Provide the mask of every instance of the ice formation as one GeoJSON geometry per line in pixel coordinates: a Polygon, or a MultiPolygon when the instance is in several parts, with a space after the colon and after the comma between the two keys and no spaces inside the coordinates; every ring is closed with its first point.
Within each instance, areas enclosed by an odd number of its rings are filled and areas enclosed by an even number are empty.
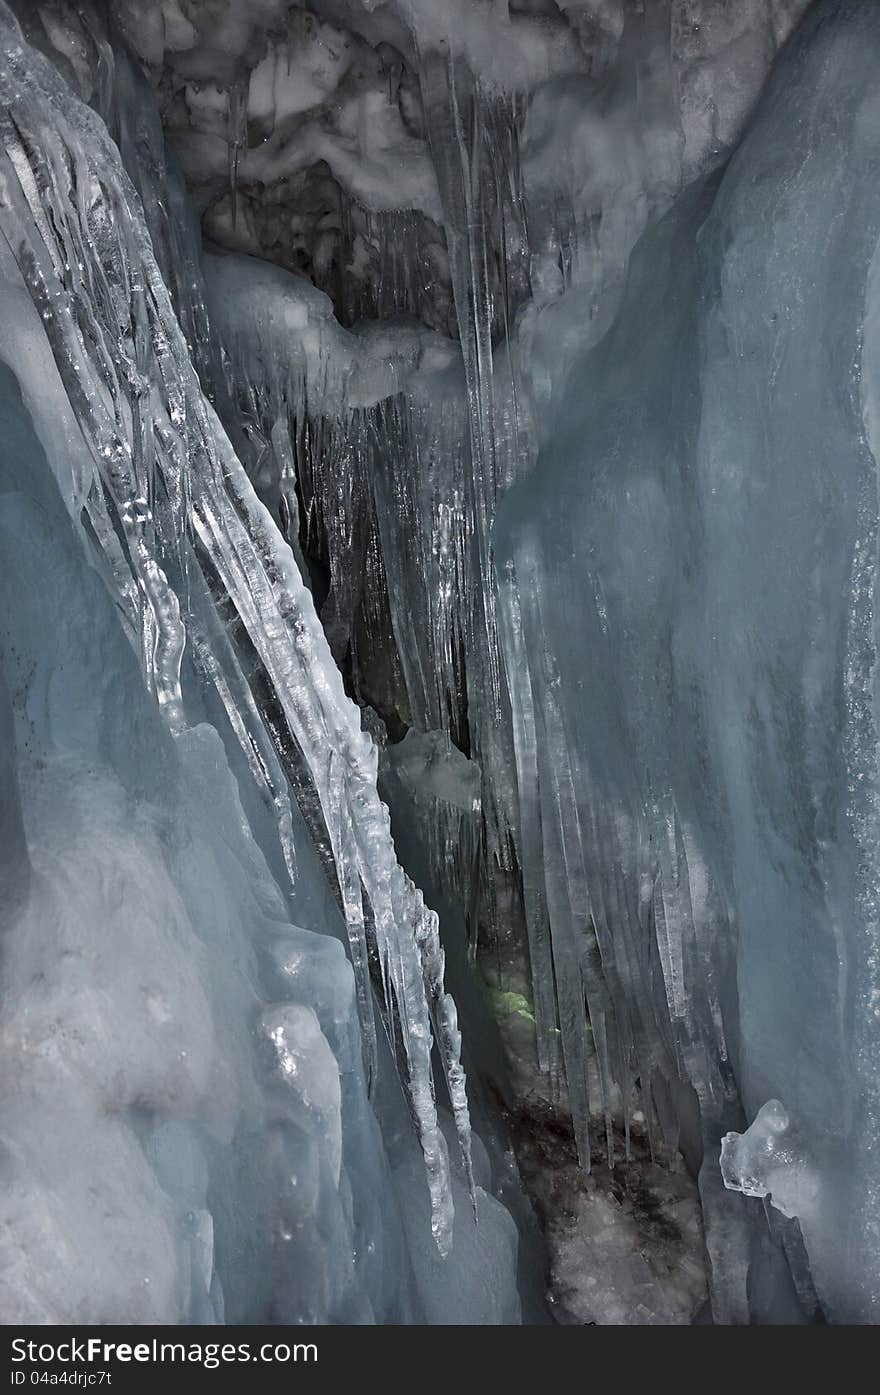
{"type": "MultiPolygon", "coordinates": [[[[292,554],[252,488],[202,390],[157,263],[141,207],[103,122],[77,99],[42,54],[24,44],[14,17],[4,7],[2,18],[4,142],[3,205],[7,260],[4,285],[13,332],[9,360],[36,337],[28,322],[27,296],[43,327],[45,347],[36,341],[19,375],[32,412],[49,413],[47,379],[67,436],[81,431],[83,445],[51,460],[66,508],[96,548],[161,714],[183,749],[190,743],[181,667],[189,627],[194,661],[213,686],[262,793],[276,811],[280,846],[294,889],[300,877],[290,798],[281,762],[286,744],[295,743],[333,861],[351,950],[368,1079],[378,1067],[370,984],[372,976],[422,1146],[432,1203],[431,1227],[443,1255],[452,1245],[452,1204],[446,1144],[438,1123],[430,1055],[434,1039],[442,1061],[466,1176],[472,1188],[470,1129],[455,1007],[445,989],[437,919],[397,863],[386,812],[376,790],[376,752],[344,688],[292,554]],[[239,654],[229,633],[240,628],[239,654]]],[[[94,1070],[61,1044],[88,1035],[101,1015],[82,998],[88,1029],[64,1020],[62,1041],[52,1046],[57,1027],[25,1008],[25,1028],[10,1024],[11,1039],[25,1056],[49,1054],[82,1077],[94,1070]]],[[[264,1014],[261,1026],[284,1064],[300,1050],[311,1071],[329,1051],[313,1013],[293,1007],[264,1014]]],[[[199,1039],[199,984],[179,977],[176,1004],[141,984],[146,1012],[172,1027],[192,1015],[191,1030],[171,1058],[210,1058],[209,1041],[199,1039]]],[[[33,1318],[65,1312],[59,1298],[21,1281],[12,1314],[33,1318]]],[[[57,920],[34,887],[17,924],[28,956],[35,952],[33,927],[57,920]]],[[[170,1319],[180,1279],[170,1267],[166,1285],[153,1287],[143,1315],[170,1319]]],[[[120,1107],[154,1111],[149,1088],[125,1084],[120,1107]]],[[[28,1201],[14,1195],[10,1206],[30,1224],[28,1201]]],[[[156,962],[171,957],[146,939],[143,952],[156,962]]],[[[319,1117],[313,1130],[326,1146],[329,1125],[319,1117]]],[[[196,1096],[212,1092],[205,1076],[190,1086],[196,1096]]],[[[136,1313],[133,1299],[120,1298],[118,1312],[136,1313]]],[[[123,1163],[110,1154],[105,1165],[113,1175],[123,1163]]],[[[187,1095],[182,1084],[168,1083],[173,1098],[187,1095]]],[[[172,1074],[188,1075],[191,1067],[169,1064],[172,1074]]]]}
{"type": "MultiPolygon", "coordinates": [[[[778,1094],[798,1124],[823,1200],[801,1229],[822,1305],[834,1319],[876,1317],[876,1170],[867,1136],[876,1124],[877,1019],[873,1011],[876,739],[873,714],[876,469],[865,420],[877,207],[873,195],[877,14],[869,6],[819,4],[781,57],[730,163],[692,185],[635,249],[616,323],[570,372],[556,407],[556,422],[533,475],[505,503],[495,543],[516,652],[514,700],[538,789],[557,983],[581,979],[605,1082],[651,1087],[654,1105],[669,1105],[662,1079],[689,1083],[697,1093],[706,1139],[701,1181],[716,1312],[734,1319],[748,1311],[748,1255],[738,1259],[730,1209],[717,1187],[715,1141],[740,1098],[749,1112],[778,1094]],[[547,506],[548,476],[565,509],[547,506]]],[[[583,1070],[577,1033],[571,1032],[569,1081],[583,1070]]]]}
{"type": "Polygon", "coordinates": [[[728,1133],[721,1141],[721,1171],[726,1187],[754,1197],[769,1197],[775,1207],[787,1216],[805,1218],[818,1202],[816,1182],[808,1163],[801,1155],[796,1132],[784,1107],[777,1099],[764,1103],[745,1134],[728,1133]]]}
{"type": "Polygon", "coordinates": [[[511,1145],[545,1224],[556,1314],[570,1322],[877,1321],[880,1281],[876,588],[880,430],[880,203],[878,197],[880,11],[849,0],[315,0],[0,0],[0,531],[0,888],[3,894],[3,1317],[18,1321],[512,1321],[541,1319],[545,1259],[511,1145]]]}

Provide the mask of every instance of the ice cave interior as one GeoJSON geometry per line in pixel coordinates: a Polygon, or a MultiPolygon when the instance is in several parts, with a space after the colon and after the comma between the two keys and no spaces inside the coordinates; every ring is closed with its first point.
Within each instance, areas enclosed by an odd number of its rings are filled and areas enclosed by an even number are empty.
{"type": "Polygon", "coordinates": [[[880,1321],[880,480],[880,3],[837,0],[0,0],[0,1321],[14,1323],[721,1325],[880,1321]]]}

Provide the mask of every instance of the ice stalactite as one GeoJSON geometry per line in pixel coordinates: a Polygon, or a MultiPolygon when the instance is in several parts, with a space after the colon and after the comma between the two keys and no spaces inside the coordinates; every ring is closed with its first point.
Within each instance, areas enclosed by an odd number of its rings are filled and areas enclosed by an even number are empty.
{"type": "Polygon", "coordinates": [[[328,300],[300,278],[250,259],[222,255],[206,257],[207,297],[223,354],[209,371],[221,417],[228,422],[263,500],[278,514],[285,470],[294,484],[302,537],[291,542],[328,559],[329,589],[321,604],[321,618],[338,660],[351,666],[352,684],[366,702],[397,704],[397,719],[425,731],[448,731],[463,749],[470,746],[477,709],[475,688],[470,702],[467,684],[474,665],[474,614],[481,594],[472,581],[477,556],[471,499],[468,417],[459,354],[451,342],[404,317],[344,330],[334,321],[328,300]],[[383,654],[389,671],[372,695],[370,674],[383,654]]]}
{"type": "Polygon", "coordinates": [[[515,96],[483,90],[465,63],[450,53],[444,63],[437,55],[419,56],[420,83],[429,144],[439,185],[467,395],[470,451],[465,470],[465,507],[472,531],[471,604],[464,659],[469,731],[483,774],[487,866],[510,867],[509,830],[517,827],[515,783],[510,737],[509,704],[498,641],[492,539],[495,510],[500,496],[526,468],[530,444],[519,398],[516,367],[510,351],[514,312],[528,294],[528,236],[519,158],[518,125],[523,117],[515,96]]]}
{"type": "Polygon", "coordinates": [[[385,777],[396,780],[417,811],[421,824],[419,839],[438,886],[465,911],[471,932],[468,946],[470,958],[475,959],[477,947],[478,912],[475,903],[479,893],[481,839],[480,830],[481,797],[479,768],[454,747],[446,734],[436,729],[423,734],[412,728],[400,742],[382,746],[379,765],[385,777]]]}
{"type": "Polygon", "coordinates": [[[238,193],[239,163],[241,152],[247,143],[247,79],[238,78],[231,87],[227,95],[228,110],[229,192],[232,227],[235,231],[238,219],[238,193]]]}
{"type": "MultiPolygon", "coordinates": [[[[156,261],[139,201],[102,122],[77,100],[45,59],[26,45],[6,6],[0,8],[3,97],[3,229],[25,283],[42,317],[53,355],[92,457],[93,473],[70,490],[70,507],[85,510],[90,530],[110,567],[135,640],[172,731],[184,727],[179,675],[193,571],[218,605],[231,607],[256,658],[276,711],[267,728],[277,738],[276,720],[302,757],[327,829],[360,985],[361,1015],[370,1070],[376,1066],[367,983],[374,954],[383,1019],[398,1052],[401,1072],[424,1152],[432,1200],[434,1234],[442,1250],[451,1244],[452,1215],[446,1146],[438,1126],[431,1066],[432,1024],[447,1079],[466,1171],[470,1170],[469,1126],[454,1006],[443,988],[443,959],[436,916],[397,864],[386,812],[376,792],[376,752],[348,698],[291,551],[258,498],[202,390],[156,261]]],[[[223,667],[207,629],[198,637],[199,650],[223,667]]],[[[260,760],[256,741],[242,732],[250,760],[260,760]]]]}

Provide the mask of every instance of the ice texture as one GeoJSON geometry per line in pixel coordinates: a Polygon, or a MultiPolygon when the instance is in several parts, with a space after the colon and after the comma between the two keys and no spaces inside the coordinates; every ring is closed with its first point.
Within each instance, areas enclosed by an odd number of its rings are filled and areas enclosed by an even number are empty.
{"type": "Polygon", "coordinates": [[[818,1203],[817,1182],[806,1159],[802,1155],[796,1132],[784,1107],[779,1100],[771,1100],[763,1105],[744,1134],[730,1133],[722,1138],[720,1165],[726,1187],[752,1197],[768,1197],[774,1206],[786,1216],[807,1220],[818,1203]]]}
{"type": "MultiPolygon", "coordinates": [[[[878,1125],[876,638],[877,453],[880,448],[880,288],[876,7],[847,0],[793,0],[526,0],[522,3],[320,0],[308,10],[284,0],[114,0],[107,10],[12,0],[27,42],[1,5],[6,122],[2,163],[4,355],[19,383],[2,400],[31,418],[76,536],[117,607],[102,640],[116,657],[126,634],[156,702],[130,696],[116,720],[153,736],[128,762],[70,766],[43,810],[19,715],[44,616],[23,627],[0,713],[4,905],[40,954],[47,862],[67,848],[52,810],[73,799],[84,832],[61,966],[75,974],[82,924],[104,924],[114,889],[141,928],[147,957],[101,964],[109,982],[139,980],[130,1029],[156,1070],[117,1073],[123,1104],[105,1130],[104,1056],[66,1005],[67,977],[33,1008],[39,1051],[13,1012],[12,1049],[48,1072],[21,1090],[51,1090],[68,1055],[79,1080],[69,1137],[96,1119],[104,1156],[133,1167],[138,1203],[115,1193],[108,1215],[159,1217],[101,1292],[128,1314],[372,1317],[515,1319],[515,1187],[478,1082],[472,1139],[455,1005],[475,991],[463,955],[520,933],[529,947],[533,1090],[570,1110],[580,1164],[634,1165],[633,1129],[658,1159],[678,1145],[699,1177],[714,1320],[876,1320],[880,1277],[878,1125]],[[175,919],[183,874],[167,849],[202,836],[213,860],[218,833],[250,871],[229,893],[212,863],[175,919]],[[227,1264],[267,1135],[265,1178],[287,1178],[237,1281],[227,1264]],[[259,1119],[228,1104],[219,1144],[202,1145],[202,1115],[224,1050],[259,1119]],[[256,890],[277,924],[257,956],[267,975],[241,1006],[254,937],[214,908],[248,905],[256,890]],[[119,810],[150,775],[158,742],[170,763],[133,844],[119,810]],[[428,1168],[430,1204],[384,1069],[396,1054],[428,1168]],[[218,920],[225,989],[206,988],[191,939],[218,920]],[[158,992],[147,969],[178,935],[181,993],[158,992]],[[388,1274],[410,1253],[419,1296],[410,1306],[388,1274]],[[257,1044],[217,1045],[215,1021],[250,1024],[257,1044]],[[290,928],[291,918],[346,936],[354,979],[333,941],[290,928]],[[431,1032],[445,1066],[450,1113],[434,1100],[431,1032]],[[87,860],[106,836],[123,889],[87,860]],[[344,1217],[324,1258],[316,1238],[339,1199],[344,1217]],[[179,1101],[184,1131],[153,1147],[154,1134],[179,1101]],[[346,1163],[351,1137],[370,1162],[359,1190],[346,1163]],[[168,1191],[187,1175],[186,1243],[168,1191]],[[132,1290],[128,1261],[151,1270],[151,1295],[132,1290]],[[296,1266],[272,1255],[306,1227],[296,1266]],[[164,918],[142,909],[145,867],[164,918]],[[419,1248],[429,1209],[439,1249],[419,1248]],[[174,1037],[191,990],[186,1040],[174,1037]],[[356,1253],[353,1280],[333,1266],[356,1253]],[[385,1142],[366,1114],[369,1088],[385,1142]]],[[[563,1239],[583,1305],[602,1320],[683,1319],[702,1290],[698,1264],[668,1303],[656,1300],[632,1231],[601,1198],[563,1239]],[[615,1274],[599,1299],[589,1281],[604,1254],[615,1274]]],[[[40,1138],[10,1103],[10,1136],[24,1164],[9,1216],[35,1230],[13,1241],[38,1313],[79,1310],[40,1288],[58,1191],[76,1225],[87,1214],[77,1177],[38,1176],[40,1138]]],[[[106,673],[97,661],[64,666],[75,691],[55,721],[80,763],[95,736],[76,727],[106,673]]],[[[489,1031],[466,1047],[483,1080],[500,1078],[489,1031]]],[[[82,979],[90,1024],[112,995],[100,973],[82,979]]]]}
{"type": "MultiPolygon", "coordinates": [[[[11,11],[0,5],[0,84],[3,98],[2,181],[3,410],[20,443],[4,451],[4,771],[2,876],[8,925],[4,1041],[11,1059],[4,1113],[9,1320],[406,1320],[422,1310],[407,1294],[406,1226],[419,1202],[415,1182],[393,1186],[366,1095],[395,1060],[424,1158],[430,1223],[449,1283],[432,1297],[435,1316],[453,1291],[466,1247],[453,1245],[453,1190],[430,1058],[435,1043],[458,1147],[455,1190],[477,1202],[457,1009],[446,990],[437,916],[400,867],[377,788],[377,751],[348,696],[291,548],[256,494],[200,385],[191,353],[211,361],[196,238],[175,171],[168,168],[149,90],[88,6],[56,30],[52,62],[25,39],[11,11]],[[355,978],[335,941],[293,926],[295,913],[334,936],[344,924],[355,978]],[[103,1211],[89,1202],[95,1161],[107,1188],[103,1211]],[[391,1048],[376,1039],[372,988],[391,1048]],[[46,1128],[68,1140],[68,1150],[47,1149],[46,1128]],[[94,1259],[101,1281],[83,1286],[94,1259]]],[[[517,1317],[515,1225],[485,1193],[484,1251],[506,1297],[485,1319],[517,1317]]],[[[394,1134],[404,1113],[384,1084],[380,1115],[394,1134]]],[[[395,1168],[413,1170],[405,1143],[395,1143],[395,1168]]]]}
{"type": "MultiPolygon", "coordinates": [[[[339,919],[302,823],[295,826],[301,878],[286,900],[249,831],[230,750],[205,720],[170,738],[104,584],[88,563],[63,505],[35,427],[52,432],[52,361],[19,336],[15,371],[37,391],[32,418],[6,362],[0,371],[4,449],[0,509],[5,733],[18,768],[18,788],[4,784],[4,810],[12,797],[26,841],[30,888],[18,906],[4,902],[2,1139],[4,1179],[2,1316],[6,1322],[361,1321],[412,1314],[414,1305],[387,1278],[382,1250],[406,1264],[387,1166],[366,1096],[350,966],[333,932],[339,919]],[[253,1034],[266,1011],[309,1022],[295,1044],[306,1078],[321,1082],[320,1127],[311,1101],[274,1078],[253,1034]],[[288,974],[275,974],[268,951],[276,944],[288,974]],[[296,928],[293,913],[331,935],[296,928]]],[[[272,808],[257,802],[252,821],[271,847],[272,808]]],[[[17,307],[19,329],[27,324],[26,303],[17,307]]],[[[18,849],[3,846],[3,868],[18,849]]]]}
{"type": "MultiPolygon", "coordinates": [[[[202,23],[171,55],[151,53],[185,98],[165,119],[177,131],[204,130],[179,144],[209,232],[227,246],[273,256],[315,191],[304,175],[299,135],[305,104],[342,150],[354,92],[386,131],[384,85],[394,90],[411,139],[395,177],[383,170],[381,193],[353,183],[341,160],[324,153],[341,194],[343,258],[351,274],[376,265],[371,243],[417,228],[409,270],[394,278],[393,309],[423,314],[417,277],[440,221],[459,351],[428,384],[406,366],[407,330],[388,325],[386,353],[373,360],[373,331],[358,330],[356,351],[297,280],[224,257],[209,262],[209,297],[225,355],[217,404],[228,421],[246,404],[254,442],[235,444],[270,509],[284,496],[295,456],[305,533],[323,536],[331,577],[321,616],[338,659],[351,655],[363,699],[384,687],[385,715],[459,743],[479,770],[486,903],[497,904],[500,877],[521,874],[540,1065],[553,1077],[561,1050],[581,1159],[589,1167],[596,1122],[613,1161],[615,1123],[643,1111],[652,1137],[675,1138],[695,1090],[702,1121],[703,1187],[716,1319],[746,1320],[749,1222],[720,1187],[719,1136],[773,1092],[790,1099],[782,1084],[749,1081],[750,1061],[772,1061],[772,1041],[740,1060],[736,958],[769,911],[750,905],[761,838],[743,850],[751,823],[729,807],[737,750],[723,695],[750,691],[742,675],[709,663],[719,649],[728,665],[758,608],[750,550],[725,530],[713,455],[723,438],[728,369],[705,356],[715,281],[709,246],[719,179],[680,189],[724,157],[801,5],[574,5],[515,15],[502,6],[330,6],[333,53],[353,56],[329,66],[327,31],[272,33],[272,18],[226,6],[234,69],[203,67],[213,47],[202,23]],[[363,651],[376,652],[385,595],[401,673],[370,674],[363,651]],[[231,98],[246,69],[255,146],[228,165],[242,138],[231,98]],[[248,281],[270,287],[277,315],[238,314],[248,281]],[[705,596],[716,594],[730,642],[725,645],[707,619],[705,596]],[[371,68],[380,33],[404,58],[371,68]],[[672,212],[629,259],[638,238],[672,205],[672,212]],[[423,198],[426,149],[437,190],[423,198]]],[[[311,277],[321,285],[333,244],[311,232],[311,277]]],[[[721,182],[733,188],[754,128],[721,182]]],[[[442,869],[455,838],[435,839],[435,870],[442,869]]],[[[753,269],[731,271],[733,304],[753,269]]],[[[763,228],[761,208],[753,204],[743,226],[763,228]]]]}
{"type": "MultiPolygon", "coordinates": [[[[126,34],[159,80],[163,119],[180,157],[209,238],[307,273],[349,324],[378,312],[386,334],[361,324],[357,344],[344,340],[313,298],[308,328],[280,315],[238,315],[247,288],[305,312],[306,288],[267,269],[210,259],[207,288],[227,357],[219,413],[265,503],[292,498],[288,457],[296,459],[306,517],[296,520],[327,549],[332,584],[320,614],[337,660],[351,652],[358,696],[372,703],[391,682],[395,717],[422,730],[446,729],[480,766],[487,863],[516,878],[510,837],[531,839],[535,820],[518,808],[512,714],[498,638],[491,531],[498,500],[534,462],[534,438],[557,368],[609,327],[629,254],[640,233],[694,173],[721,156],[737,134],[777,49],[804,5],[757,0],[735,8],[707,3],[528,5],[327,2],[314,14],[268,0],[254,8],[226,0],[217,5],[190,4],[182,26],[177,4],[117,5],[126,34]],[[451,372],[429,384],[406,370],[407,337],[388,312],[412,314],[459,342],[434,340],[438,358],[460,358],[465,395],[451,372]],[[246,408],[255,428],[253,443],[241,441],[233,424],[246,408]],[[285,339],[295,381],[280,381],[276,357],[285,339]],[[313,357],[318,319],[324,321],[326,358],[313,357]],[[377,662],[390,619],[397,650],[377,662]],[[396,396],[380,397],[392,373],[396,396]]],[[[541,898],[530,876],[525,892],[543,1063],[556,1064],[541,898]]]]}
{"type": "MultiPolygon", "coordinates": [[[[810,1207],[784,1200],[801,1182],[775,1178],[784,1209],[797,1213],[822,1308],[833,1321],[876,1321],[880,1264],[877,1224],[877,967],[876,470],[877,58],[880,16],[874,7],[829,0],[814,7],[786,48],[729,164],[691,187],[634,251],[619,314],[601,343],[566,367],[535,472],[504,501],[495,536],[521,788],[535,790],[536,855],[543,864],[569,1091],[581,1129],[590,1117],[585,1052],[596,1049],[605,1110],[611,1080],[621,1086],[625,1113],[636,1090],[653,1128],[676,1128],[664,1081],[690,1083],[698,1095],[705,1142],[702,1187],[716,1320],[745,1320],[755,1282],[737,1210],[717,1186],[718,1137],[754,1115],[768,1099],[784,1100],[810,1179],[810,1207]]],[[[770,1137],[765,1109],[736,1147],[741,1178],[770,1137]]],[[[734,1146],[728,1138],[723,1169],[730,1179],[734,1146]]]]}

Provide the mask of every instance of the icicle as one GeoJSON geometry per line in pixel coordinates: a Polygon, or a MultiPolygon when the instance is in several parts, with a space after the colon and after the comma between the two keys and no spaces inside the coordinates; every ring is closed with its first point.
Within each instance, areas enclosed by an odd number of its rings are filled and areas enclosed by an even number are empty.
{"type": "MultiPolygon", "coordinates": [[[[157,557],[161,544],[173,559],[179,540],[177,510],[182,506],[195,547],[193,561],[222,593],[244,628],[287,731],[303,761],[329,833],[338,877],[349,898],[348,924],[361,944],[357,881],[373,912],[368,928],[388,991],[382,1011],[403,1042],[401,1073],[423,1149],[432,1203],[432,1228],[442,1253],[451,1246],[453,1213],[445,1145],[438,1123],[431,1063],[431,1015],[449,1088],[465,1167],[470,1174],[470,1134],[454,1007],[443,989],[437,918],[397,863],[386,810],[376,790],[376,751],[348,697],[291,550],[253,488],[204,395],[156,263],[140,204],[100,119],[78,102],[44,58],[23,46],[17,25],[0,3],[2,131],[4,148],[2,226],[41,316],[65,387],[94,461],[95,480],[124,529],[131,567],[146,597],[155,636],[152,669],[162,707],[173,727],[182,717],[178,680],[182,635],[177,597],[157,557]],[[143,476],[157,507],[146,509],[143,476]]],[[[199,635],[200,652],[211,646],[211,635],[199,635]]],[[[278,728],[262,714],[274,742],[278,728]]],[[[246,727],[239,723],[239,739],[249,740],[246,727]]]]}
{"type": "Polygon", "coordinates": [[[238,200],[238,173],[240,154],[247,146],[247,119],[249,84],[249,75],[236,78],[228,93],[228,110],[227,141],[229,150],[228,161],[232,224],[235,229],[237,222],[238,200]]]}
{"type": "Polygon", "coordinates": [[[535,1015],[538,1058],[541,1069],[554,1074],[558,1067],[558,1052],[556,1032],[556,1010],[549,924],[545,890],[539,801],[537,736],[533,697],[515,573],[512,562],[506,570],[500,589],[500,616],[504,638],[503,650],[512,705],[514,743],[516,752],[520,818],[519,832],[532,990],[535,1015]]]}

